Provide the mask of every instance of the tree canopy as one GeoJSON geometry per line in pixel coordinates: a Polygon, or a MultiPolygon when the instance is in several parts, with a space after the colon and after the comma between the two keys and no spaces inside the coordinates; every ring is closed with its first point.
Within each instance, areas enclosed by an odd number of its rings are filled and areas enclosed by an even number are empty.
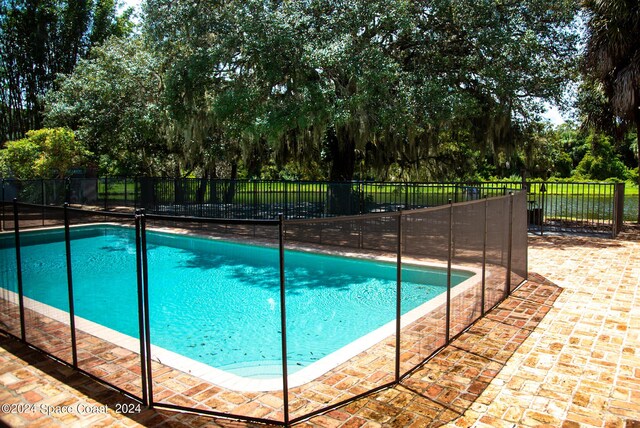
{"type": "Polygon", "coordinates": [[[136,37],[124,39],[112,37],[101,46],[94,48],[90,58],[79,61],[73,73],[62,77],[58,82],[59,88],[47,96],[46,123],[50,126],[69,126],[77,130],[77,135],[94,155],[93,163],[100,167],[103,173],[131,175],[150,175],[161,173],[166,166],[163,157],[168,155],[168,141],[166,137],[164,106],[162,99],[162,79],[159,73],[158,62],[145,48],[141,40],[136,37]]]}
{"type": "Polygon", "coordinates": [[[260,0],[194,3],[179,1],[147,0],[145,29],[154,52],[163,58],[170,115],[186,140],[205,151],[220,136],[233,145],[249,167],[266,156],[273,156],[280,165],[294,158],[301,163],[321,157],[328,165],[329,179],[351,179],[358,165],[365,165],[365,174],[376,174],[394,164],[415,173],[431,166],[426,175],[440,175],[441,148],[451,141],[487,150],[509,150],[517,145],[521,132],[541,109],[541,100],[560,99],[575,52],[575,36],[570,26],[576,11],[574,3],[539,0],[512,3],[456,2],[437,0],[429,2],[342,0],[274,2],[260,0]]]}
{"type": "MultiPolygon", "coordinates": [[[[636,138],[636,155],[640,172],[640,43],[640,4],[633,0],[612,0],[608,1],[586,0],[585,5],[587,20],[587,47],[584,59],[583,68],[585,83],[582,88],[581,106],[585,117],[585,124],[594,126],[600,130],[611,134],[622,140],[631,126],[635,126],[636,138]]],[[[637,182],[640,186],[640,174],[637,182]]],[[[640,223],[640,209],[638,219],[640,223]]]]}
{"type": "Polygon", "coordinates": [[[633,160],[628,128],[637,109],[619,108],[638,99],[634,68],[637,46],[619,34],[637,34],[634,1],[584,2],[588,49],[584,59],[580,103],[588,119],[581,131],[572,125],[554,130],[539,120],[546,103],[558,104],[578,71],[578,3],[572,0],[477,1],[335,0],[274,1],[262,0],[145,1],[138,33],[131,34],[130,12],[117,16],[117,1],[2,2],[0,43],[5,43],[0,64],[3,139],[19,139],[28,128],[69,126],[91,153],[90,162],[106,174],[229,177],[426,180],[437,179],[468,179],[495,174],[507,176],[525,170],[536,176],[600,175],[607,160],[617,159],[626,165],[613,171],[618,178],[629,176],[628,167],[633,160]],[[38,30],[27,35],[29,26],[38,30]]]}
{"type": "Polygon", "coordinates": [[[0,142],[22,137],[27,130],[41,128],[43,121],[44,97],[47,92],[55,87],[55,79],[59,73],[67,74],[72,72],[77,61],[87,55],[93,47],[101,43],[109,36],[122,36],[130,32],[132,24],[129,19],[131,11],[116,16],[117,0],[97,0],[93,1],[79,0],[8,0],[0,2],[0,113],[0,142]]]}

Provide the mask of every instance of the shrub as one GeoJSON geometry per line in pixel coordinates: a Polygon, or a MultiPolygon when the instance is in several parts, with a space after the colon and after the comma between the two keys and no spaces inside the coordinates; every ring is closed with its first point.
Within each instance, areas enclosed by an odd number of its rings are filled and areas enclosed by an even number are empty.
{"type": "Polygon", "coordinates": [[[32,130],[27,132],[26,137],[20,140],[7,142],[4,150],[0,151],[0,167],[3,177],[11,176],[18,179],[49,178],[63,178],[71,167],[85,166],[87,159],[91,154],[87,151],[82,143],[76,140],[73,131],[66,128],[44,128],[39,130],[32,130]]]}

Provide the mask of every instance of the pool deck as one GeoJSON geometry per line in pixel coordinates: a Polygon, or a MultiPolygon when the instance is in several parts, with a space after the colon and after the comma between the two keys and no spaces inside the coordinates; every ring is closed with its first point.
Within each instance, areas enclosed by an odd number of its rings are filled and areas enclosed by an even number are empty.
{"type": "MultiPolygon", "coordinates": [[[[579,236],[530,236],[529,265],[530,281],[401,384],[297,425],[303,427],[361,427],[394,426],[398,427],[455,426],[493,427],[531,426],[640,427],[640,268],[640,232],[634,229],[617,240],[579,236]]],[[[261,426],[159,410],[148,410],[128,415],[118,414],[113,409],[119,404],[133,403],[110,389],[10,339],[0,338],[0,403],[17,409],[21,405],[71,405],[75,410],[80,403],[97,410],[108,404],[108,413],[80,415],[77,411],[47,415],[40,411],[17,413],[0,412],[0,425],[16,426],[159,426],[182,427],[213,426],[228,427],[261,426]]]]}

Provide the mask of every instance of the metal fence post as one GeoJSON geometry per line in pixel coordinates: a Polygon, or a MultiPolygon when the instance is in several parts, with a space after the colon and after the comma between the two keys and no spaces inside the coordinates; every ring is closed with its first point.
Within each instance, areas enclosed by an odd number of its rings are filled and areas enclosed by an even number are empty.
{"type": "Polygon", "coordinates": [[[14,229],[17,272],[16,273],[19,301],[20,324],[21,330],[21,341],[26,342],[25,316],[24,299],[23,289],[22,270],[20,238],[18,204],[17,199],[13,198],[14,229]]]}
{"type": "Polygon", "coordinates": [[[71,203],[71,179],[72,178],[69,177],[65,178],[65,197],[64,195],[65,202],[71,203]]]}
{"type": "Polygon", "coordinates": [[[134,179],[134,193],[133,197],[134,203],[134,209],[136,209],[138,208],[139,188],[139,179],[140,178],[136,177],[134,179]]]}
{"type": "Polygon", "coordinates": [[[4,179],[1,179],[0,185],[2,186],[2,217],[0,220],[0,231],[4,231],[5,219],[5,194],[4,183],[4,179]]]}
{"type": "Polygon", "coordinates": [[[615,238],[622,229],[624,222],[624,205],[625,183],[614,183],[614,193],[613,220],[612,237],[615,238]]]}
{"type": "Polygon", "coordinates": [[[546,183],[542,183],[540,187],[539,191],[541,194],[541,203],[540,224],[540,235],[543,236],[544,234],[545,212],[546,208],[546,191],[547,193],[546,183]]]}
{"type": "Polygon", "coordinates": [[[147,255],[146,232],[146,218],[144,209],[139,210],[140,224],[140,242],[142,273],[142,290],[144,321],[144,340],[146,363],[146,371],[145,375],[147,378],[146,382],[148,394],[148,405],[151,409],[154,405],[152,378],[153,378],[151,358],[150,320],[149,301],[148,265],[147,255]]]}
{"type": "Polygon", "coordinates": [[[108,177],[105,177],[104,182],[104,210],[107,211],[108,209],[108,198],[108,177]]]}
{"type": "Polygon", "coordinates": [[[283,215],[279,213],[279,262],[280,284],[280,297],[281,319],[282,368],[283,384],[283,396],[284,418],[284,424],[288,427],[290,418],[289,413],[289,404],[288,395],[289,391],[288,386],[288,367],[287,350],[286,309],[285,286],[285,270],[284,247],[284,222],[283,215]]]}
{"type": "Polygon", "coordinates": [[[488,197],[485,193],[484,200],[485,200],[484,207],[484,230],[483,237],[482,270],[482,283],[481,306],[481,313],[483,317],[485,315],[486,293],[486,251],[487,247],[488,225],[488,220],[487,216],[488,212],[488,197]]]}
{"type": "Polygon", "coordinates": [[[507,274],[505,288],[505,298],[510,294],[511,290],[511,279],[512,257],[512,251],[513,229],[513,192],[509,192],[509,208],[508,239],[507,262],[507,274]]]}
{"type": "Polygon", "coordinates": [[[448,246],[447,269],[447,282],[446,305],[446,344],[449,344],[450,340],[451,307],[451,284],[452,262],[452,240],[453,232],[452,234],[453,222],[453,204],[451,199],[449,199],[449,216],[448,239],[448,246]]]}
{"type": "Polygon", "coordinates": [[[140,211],[136,209],[135,216],[135,229],[136,251],[136,261],[138,309],[139,335],[141,378],[142,392],[142,399],[145,406],[149,406],[148,388],[147,381],[148,373],[147,369],[145,331],[145,317],[143,295],[143,283],[141,239],[140,211]]]}
{"type": "Polygon", "coordinates": [[[41,208],[42,216],[42,225],[44,228],[45,224],[45,208],[44,208],[46,200],[45,197],[45,188],[44,179],[41,179],[41,200],[42,210],[41,208]]]}
{"type": "Polygon", "coordinates": [[[401,334],[401,314],[402,270],[402,210],[398,211],[397,228],[397,242],[396,291],[396,324],[395,375],[395,380],[397,383],[400,379],[400,364],[401,342],[400,338],[401,334]]]}
{"type": "Polygon", "coordinates": [[[409,183],[407,182],[405,182],[404,191],[405,189],[405,195],[404,208],[406,209],[410,209],[409,204],[409,183]]]}
{"type": "Polygon", "coordinates": [[[289,186],[287,181],[283,181],[284,191],[284,214],[285,218],[289,218],[289,198],[288,191],[289,186]]]}
{"type": "Polygon", "coordinates": [[[253,180],[252,181],[252,202],[253,214],[252,218],[257,218],[258,210],[258,194],[257,181],[253,180]]]}
{"type": "Polygon", "coordinates": [[[77,343],[75,323],[75,312],[72,273],[72,266],[70,230],[68,210],[69,204],[65,201],[64,208],[64,221],[65,239],[66,261],[67,282],[68,288],[69,313],[72,351],[72,362],[74,368],[78,368],[77,343]]]}

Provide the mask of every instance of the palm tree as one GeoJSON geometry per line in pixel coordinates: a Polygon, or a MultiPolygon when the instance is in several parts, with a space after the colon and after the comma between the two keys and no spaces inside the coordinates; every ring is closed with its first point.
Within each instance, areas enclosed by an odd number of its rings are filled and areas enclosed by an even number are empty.
{"type": "MultiPolygon", "coordinates": [[[[583,4],[587,17],[587,42],[584,66],[586,77],[600,83],[615,119],[615,123],[625,126],[635,125],[638,139],[638,163],[640,172],[640,11],[640,3],[636,0],[584,0],[583,4]]],[[[639,201],[638,223],[640,223],[640,199],[639,201]]],[[[637,181],[640,187],[640,175],[637,181]]]]}

